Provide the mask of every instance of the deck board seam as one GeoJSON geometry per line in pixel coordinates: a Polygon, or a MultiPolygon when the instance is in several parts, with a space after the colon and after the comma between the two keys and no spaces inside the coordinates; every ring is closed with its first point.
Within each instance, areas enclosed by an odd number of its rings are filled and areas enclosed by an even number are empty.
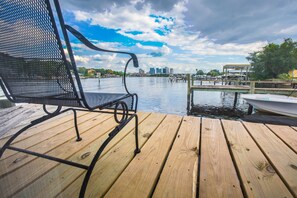
{"type": "MultiPolygon", "coordinates": [[[[67,117],[66,121],[60,124],[54,125],[49,128],[46,129],[33,134],[26,137],[18,140],[16,138],[16,141],[11,144],[13,145],[17,143],[21,142],[27,139],[37,135],[43,132],[53,129],[53,128],[64,124],[69,122],[73,122],[73,119],[74,118],[69,118],[69,121],[67,117]]],[[[51,139],[53,137],[54,137],[59,134],[74,127],[74,122],[73,125],[73,126],[69,128],[65,129],[62,131],[58,133],[51,137],[44,140],[42,141],[45,141],[51,139]]],[[[84,115],[79,115],[78,118],[80,118],[85,116],[88,114],[82,114],[84,115]]],[[[86,121],[85,121],[78,123],[78,125],[84,123],[88,121],[87,119],[86,121]]],[[[27,130],[34,129],[33,127],[27,130]]],[[[91,118],[93,118],[97,116],[93,115],[95,116],[91,118]]],[[[33,146],[35,145],[31,145],[29,146],[33,146]]],[[[37,128],[36,126],[35,129],[37,128]]],[[[39,141],[38,143],[40,143],[39,141]]]]}
{"type": "MultiPolygon", "coordinates": [[[[48,169],[38,176],[33,180],[22,187],[14,192],[11,196],[12,197],[27,187],[40,178],[44,175],[46,174],[52,170],[56,167],[62,163],[57,162],[56,165],[51,168],[48,169]]],[[[104,132],[99,136],[89,143],[84,146],[76,152],[72,154],[68,157],[64,160],[66,160],[70,158],[75,154],[83,149],[93,142],[107,133],[112,130],[106,130],[108,131],[104,132]]],[[[102,123],[107,120],[112,119],[112,116],[111,116],[107,118],[103,121],[99,123],[102,123]]],[[[86,132],[95,127],[96,127],[96,123],[95,126],[92,127],[80,134],[82,134],[86,132]]],[[[40,159],[37,157],[31,161],[27,163],[25,164],[27,164],[35,160],[40,159]]],[[[51,150],[51,151],[62,145],[61,143],[60,145],[51,150]]],[[[69,140],[77,138],[75,137],[73,138],[72,138],[69,140]]],[[[20,168],[19,166],[18,168],[14,170],[14,171],[20,168]]],[[[63,145],[65,143],[64,141],[63,145]]],[[[67,141],[69,141],[68,139],[67,141]]],[[[21,167],[23,167],[22,165],[21,167]]]]}
{"type": "MultiPolygon", "coordinates": [[[[16,139],[16,140],[12,142],[12,146],[13,145],[17,143],[21,142],[27,139],[37,135],[45,131],[49,130],[62,124],[66,124],[65,123],[73,121],[73,118],[69,118],[69,119],[67,118],[65,122],[55,125],[51,126],[51,127],[46,129],[42,131],[39,131],[31,135],[29,135],[25,137],[18,139],[16,139]]],[[[33,130],[37,128],[39,128],[37,127],[42,125],[36,125],[38,126],[34,126],[28,129],[29,130],[33,130]]],[[[13,135],[11,135],[1,138],[0,139],[1,140],[8,139],[13,135]]],[[[86,113],[82,115],[77,116],[79,117],[77,118],[80,118],[87,115],[87,113],[86,113]]],[[[56,135],[52,136],[53,137],[67,130],[69,129],[65,129],[65,130],[61,132],[56,134],[56,135]]],[[[83,122],[81,123],[83,123],[87,121],[87,120],[83,122]]],[[[41,142],[39,142],[35,144],[35,145],[37,144],[41,142]]],[[[30,145],[30,146],[34,146],[34,145],[30,145]]],[[[4,159],[4,158],[0,160],[0,161],[4,159]]],[[[48,124],[47,122],[46,124],[48,124]]],[[[27,125],[26,123],[25,125],[27,125]]],[[[49,137],[48,139],[50,139],[49,137]]]]}
{"type": "MultiPolygon", "coordinates": [[[[23,149],[29,149],[37,145],[56,137],[57,136],[65,132],[65,131],[72,130],[70,129],[75,127],[74,126],[70,128],[68,128],[66,129],[61,132],[58,133],[51,137],[41,141],[37,142],[35,143],[37,144],[33,144],[23,149]]],[[[74,138],[71,138],[66,140],[63,143],[56,145],[57,146],[43,153],[44,154],[45,154],[51,151],[60,146],[66,142],[74,138]]],[[[14,154],[7,156],[3,157],[0,161],[0,162],[19,153],[20,152],[15,152],[14,154]]],[[[24,140],[39,134],[40,133],[45,132],[43,131],[41,132],[39,132],[27,138],[23,139],[24,140]]],[[[78,122],[78,126],[84,123],[89,121],[87,119],[86,121],[79,123],[78,122]]],[[[80,134],[82,134],[86,132],[87,131],[89,131],[87,130],[83,132],[80,132],[80,134]]],[[[10,145],[15,145],[13,144],[18,143],[22,141],[17,141],[19,142],[16,142],[10,145]]],[[[98,116],[96,115],[89,119],[92,119],[98,116]]],[[[106,119],[103,121],[101,122],[103,122],[110,118],[111,116],[110,117],[106,119]]],[[[50,128],[48,129],[44,130],[46,131],[52,129],[50,128]]],[[[63,122],[62,124],[64,124],[63,122]]],[[[1,175],[0,177],[1,179],[1,175]]]]}
{"type": "MultiPolygon", "coordinates": [[[[95,142],[93,141],[98,141],[100,138],[102,141],[106,138],[103,137],[104,135],[106,137],[108,132],[112,131],[113,129],[116,125],[116,124],[114,121],[113,127],[110,128],[110,127],[103,132],[102,133],[101,135],[94,139],[90,142],[75,152],[73,153],[67,158],[65,159],[70,159],[75,155],[76,155],[81,152],[81,151],[89,146],[95,142]]],[[[60,192],[57,192],[54,197],[60,196],[59,195],[59,194],[69,187],[74,182],[79,178],[85,173],[85,171],[81,171],[76,177],[72,178],[71,182],[70,182],[66,185],[64,185],[60,192]]],[[[49,173],[58,167],[59,166],[64,165],[60,163],[59,164],[55,166],[51,169],[44,174],[47,174],[49,173]]],[[[150,114],[145,114],[145,116],[143,116],[142,121],[146,119],[150,114]]],[[[110,116],[106,119],[111,120],[112,120],[112,116],[110,116]]],[[[101,157],[102,157],[108,152],[103,152],[101,157]]],[[[32,181],[32,182],[36,182],[40,177],[37,179],[32,181]]],[[[126,133],[130,133],[131,132],[130,130],[126,133]]],[[[103,124],[106,121],[102,121],[103,124]]],[[[123,139],[119,139],[120,142],[123,139]]],[[[22,189],[23,191],[26,187],[22,189]]],[[[98,150],[94,151],[95,152],[98,150]]],[[[94,125],[96,125],[95,123],[94,125]]],[[[19,193],[18,191],[17,193],[19,193]]],[[[100,128],[99,129],[100,131],[100,128]]]]}
{"type": "MultiPolygon", "coordinates": [[[[293,196],[295,197],[295,193],[294,192],[291,188],[289,184],[283,176],[279,171],[275,165],[272,161],[268,156],[264,150],[263,150],[261,146],[251,133],[248,129],[244,123],[242,123],[244,127],[248,133],[251,137],[254,142],[255,142],[257,146],[265,157],[267,161],[268,161],[275,171],[281,180],[292,195],[293,196]]],[[[266,128],[268,126],[266,126],[263,124],[266,128]]],[[[268,129],[270,130],[269,127],[268,129]]]]}
{"type": "Polygon", "coordinates": [[[25,107],[20,106],[13,106],[15,107],[11,107],[6,109],[1,109],[0,112],[0,117],[5,116],[8,114],[18,110],[25,107]]]}
{"type": "MultiPolygon", "coordinates": [[[[102,196],[102,197],[106,197],[105,196],[107,193],[115,183],[122,174],[124,172],[125,172],[126,169],[132,161],[136,156],[134,156],[130,161],[119,175],[113,182],[106,190],[106,191],[102,196]]],[[[165,119],[167,117],[167,113],[155,128],[152,132],[149,138],[145,140],[142,146],[140,146],[140,149],[144,146],[151,137],[153,134],[158,128],[165,119]]],[[[154,114],[149,114],[152,115],[154,114]]]]}
{"type": "Polygon", "coordinates": [[[293,149],[294,148],[281,137],[276,133],[275,133],[273,129],[271,128],[266,124],[263,124],[274,134],[286,145],[295,153],[297,154],[297,151],[293,149]]]}
{"type": "Polygon", "coordinates": [[[293,130],[297,132],[297,127],[293,127],[291,126],[289,127],[293,129],[293,130]]]}
{"type": "Polygon", "coordinates": [[[152,197],[156,189],[156,187],[159,181],[161,174],[163,171],[165,165],[168,159],[168,157],[172,149],[174,143],[176,139],[178,133],[183,122],[184,118],[184,116],[183,116],[180,121],[179,126],[177,127],[175,135],[169,147],[169,149],[166,155],[165,154],[165,159],[162,164],[157,176],[157,178],[154,185],[153,184],[151,192],[149,196],[150,197],[152,197]]]}
{"type": "Polygon", "coordinates": [[[197,180],[196,193],[197,191],[196,195],[196,198],[199,198],[200,182],[201,162],[201,147],[202,143],[201,145],[202,141],[202,117],[200,117],[200,124],[199,128],[200,126],[199,133],[199,142],[198,140],[199,144],[198,157],[197,175],[197,180]]]}
{"type": "MultiPolygon", "coordinates": [[[[42,159],[38,157],[34,157],[33,159],[12,170],[2,175],[0,175],[0,179],[6,176],[6,175],[18,170],[19,169],[28,164],[33,162],[35,160],[40,159],[42,159]]],[[[77,138],[75,137],[68,139],[61,143],[57,145],[51,149],[47,151],[42,153],[42,154],[46,154],[52,151],[61,146],[67,142],[71,140],[77,138]]],[[[99,123],[102,123],[111,118],[111,116],[107,118],[101,122],[99,123]]],[[[16,152],[16,153],[8,157],[11,157],[19,153],[20,152],[16,152]]],[[[89,130],[87,130],[81,133],[82,134],[83,134],[89,130]]],[[[97,117],[95,116],[91,118],[97,117]]],[[[50,138],[46,140],[52,139],[50,138]]],[[[26,148],[30,148],[32,147],[28,147],[26,148]]],[[[64,132],[67,130],[62,131],[64,132]]],[[[38,145],[40,143],[39,141],[38,145]]],[[[71,154],[70,158],[72,156],[71,154]]],[[[34,179],[33,183],[35,181],[34,179]]],[[[66,129],[69,130],[71,129],[66,129]]],[[[68,159],[67,157],[66,160],[68,159]]],[[[46,160],[48,159],[43,159],[46,160]]],[[[4,158],[3,160],[5,160],[4,158]]]]}
{"type": "MultiPolygon", "coordinates": [[[[130,131],[119,140],[115,143],[114,144],[114,145],[107,150],[104,150],[104,151],[98,160],[98,161],[103,157],[119,143],[132,132],[134,131],[134,129],[133,127],[130,131]]],[[[86,171],[82,171],[81,174],[80,174],[71,182],[62,189],[57,195],[58,196],[70,186],[78,179],[84,174],[85,174],[86,171]]],[[[140,124],[145,121],[145,120],[149,118],[148,117],[152,115],[152,113],[149,113],[144,119],[139,122],[139,124],[140,124]]],[[[113,130],[114,129],[110,129],[110,130],[107,131],[109,132],[113,130]]],[[[94,142],[92,140],[92,142],[90,144],[94,142]]],[[[101,137],[96,138],[98,139],[101,137]]],[[[100,164],[99,165],[100,167],[100,164]]]]}
{"type": "Polygon", "coordinates": [[[247,193],[245,189],[243,180],[240,174],[239,168],[235,159],[234,155],[230,146],[230,145],[226,132],[225,128],[220,118],[220,123],[223,131],[224,137],[226,141],[229,153],[231,157],[234,168],[235,168],[236,174],[238,178],[240,185],[241,191],[244,197],[247,198],[248,198],[248,197],[247,193]]]}

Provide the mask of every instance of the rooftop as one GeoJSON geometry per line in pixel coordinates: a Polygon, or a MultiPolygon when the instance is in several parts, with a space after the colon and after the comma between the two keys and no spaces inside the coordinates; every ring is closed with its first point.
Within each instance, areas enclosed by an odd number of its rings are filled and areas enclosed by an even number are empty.
{"type": "Polygon", "coordinates": [[[245,70],[250,68],[252,66],[249,64],[227,64],[223,66],[223,69],[230,69],[239,70],[244,69],[245,70]]]}

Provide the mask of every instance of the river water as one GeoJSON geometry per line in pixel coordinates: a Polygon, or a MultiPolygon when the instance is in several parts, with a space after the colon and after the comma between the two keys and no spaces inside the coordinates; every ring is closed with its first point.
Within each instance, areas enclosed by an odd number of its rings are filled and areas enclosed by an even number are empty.
{"type": "MultiPolygon", "coordinates": [[[[139,97],[139,103],[138,108],[140,111],[155,112],[183,115],[187,114],[186,106],[187,104],[187,83],[182,81],[172,83],[168,81],[168,78],[164,77],[129,77],[127,80],[127,87],[131,93],[137,93],[139,97]]],[[[233,108],[234,93],[213,92],[205,91],[195,91],[194,98],[194,104],[196,105],[203,106],[203,109],[207,109],[209,106],[214,107],[233,108]]],[[[122,78],[106,78],[100,79],[90,78],[88,79],[81,79],[84,90],[91,92],[98,92],[125,93],[124,86],[122,82],[122,78]]],[[[248,105],[239,97],[237,105],[237,109],[247,112],[248,105]]],[[[0,88],[0,96],[4,95],[0,88]]]]}
{"type": "MultiPolygon", "coordinates": [[[[131,93],[137,93],[139,97],[139,104],[138,108],[140,111],[144,111],[166,113],[184,115],[187,113],[186,107],[187,103],[187,83],[182,81],[172,83],[168,81],[168,78],[164,77],[128,77],[127,80],[127,86],[131,93]]],[[[205,91],[195,91],[194,98],[194,104],[196,105],[208,107],[209,106],[221,107],[228,108],[232,108],[234,99],[234,93],[213,92],[205,91]]],[[[105,78],[100,80],[96,79],[82,79],[82,83],[85,91],[100,92],[124,92],[124,87],[121,78],[105,78]]],[[[239,97],[237,108],[241,110],[246,111],[248,105],[239,97]]]]}

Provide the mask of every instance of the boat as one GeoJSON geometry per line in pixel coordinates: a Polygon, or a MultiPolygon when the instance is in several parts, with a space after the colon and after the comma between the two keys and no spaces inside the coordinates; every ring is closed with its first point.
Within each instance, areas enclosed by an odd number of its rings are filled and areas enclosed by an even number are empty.
{"type": "Polygon", "coordinates": [[[258,110],[263,111],[274,113],[287,116],[293,117],[297,117],[297,99],[296,97],[292,97],[280,95],[266,94],[243,94],[241,97],[245,100],[251,105],[258,110]]]}

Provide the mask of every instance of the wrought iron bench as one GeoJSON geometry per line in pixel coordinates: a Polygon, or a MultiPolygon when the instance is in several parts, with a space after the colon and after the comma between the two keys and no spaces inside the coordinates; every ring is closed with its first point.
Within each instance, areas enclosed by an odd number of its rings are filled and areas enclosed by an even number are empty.
{"type": "Polygon", "coordinates": [[[65,24],[58,0],[54,0],[54,4],[52,7],[49,0],[6,0],[0,2],[0,85],[7,98],[14,103],[27,103],[42,104],[46,115],[33,121],[12,136],[0,150],[0,159],[6,149],[22,152],[62,163],[80,168],[85,169],[86,173],[80,191],[80,197],[84,197],[88,182],[93,169],[103,150],[115,135],[129,122],[134,118],[135,122],[135,139],[136,145],[135,154],[140,152],[138,144],[138,124],[137,109],[138,99],[137,95],[128,91],[126,84],[126,73],[129,63],[133,63],[134,67],[138,67],[138,61],[135,54],[127,52],[100,49],[94,45],[81,34],[71,27],[65,24]],[[15,147],[11,145],[15,138],[31,127],[68,111],[73,111],[75,131],[78,143],[81,139],[77,123],[77,115],[76,111],[87,111],[114,114],[114,118],[118,125],[110,132],[108,137],[97,151],[89,166],[43,154],[15,147]],[[124,74],[124,86],[126,93],[90,93],[84,91],[79,76],[69,38],[69,32],[89,48],[98,51],[125,54],[131,57],[125,65],[124,74]],[[53,13],[52,8],[56,10],[57,16],[68,53],[68,57],[71,61],[67,61],[53,13]],[[58,108],[53,112],[49,112],[46,107],[48,105],[54,105],[58,108]]]}

